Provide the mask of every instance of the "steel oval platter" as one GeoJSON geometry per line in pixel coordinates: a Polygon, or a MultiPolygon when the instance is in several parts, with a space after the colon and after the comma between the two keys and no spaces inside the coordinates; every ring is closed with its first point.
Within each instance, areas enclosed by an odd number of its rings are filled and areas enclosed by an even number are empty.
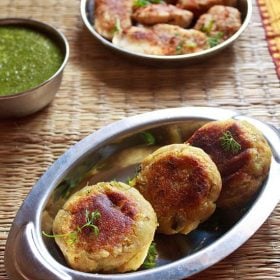
{"type": "Polygon", "coordinates": [[[126,279],[134,280],[139,279],[153,280],[158,279],[181,279],[192,275],[205,269],[221,260],[239,247],[256,232],[273,210],[280,198],[280,189],[278,185],[280,178],[280,135],[278,130],[272,126],[233,111],[215,108],[197,107],[184,107],[159,110],[130,117],[111,124],[93,133],[73,146],[54,163],[39,180],[26,198],[17,214],[10,231],[6,245],[5,262],[7,273],[11,279],[27,279],[40,280],[44,274],[44,279],[75,279],[86,280],[109,279],[117,280],[126,279]],[[208,220],[188,235],[181,235],[165,236],[157,234],[155,238],[159,252],[159,258],[155,268],[122,274],[104,274],[79,272],[68,267],[63,258],[53,239],[42,238],[42,231],[51,226],[52,216],[56,214],[64,199],[56,198],[64,193],[72,193],[86,181],[92,183],[104,180],[116,179],[121,181],[125,180],[135,172],[135,168],[143,156],[153,149],[153,144],[147,142],[142,136],[144,132],[149,131],[160,141],[171,143],[183,141],[204,123],[215,120],[222,120],[230,118],[248,121],[262,131],[272,150],[273,156],[269,175],[258,194],[229,224],[220,219],[219,210],[208,220]],[[116,158],[117,164],[106,164],[116,158]]]}

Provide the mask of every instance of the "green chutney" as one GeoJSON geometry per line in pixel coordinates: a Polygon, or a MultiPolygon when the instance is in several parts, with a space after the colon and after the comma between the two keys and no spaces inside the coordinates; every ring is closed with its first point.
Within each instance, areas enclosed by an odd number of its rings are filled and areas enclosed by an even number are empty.
{"type": "Polygon", "coordinates": [[[0,96],[5,96],[15,94],[35,87],[50,78],[60,67],[63,61],[63,56],[61,51],[57,45],[49,38],[44,34],[28,28],[12,26],[0,26],[0,96]]]}

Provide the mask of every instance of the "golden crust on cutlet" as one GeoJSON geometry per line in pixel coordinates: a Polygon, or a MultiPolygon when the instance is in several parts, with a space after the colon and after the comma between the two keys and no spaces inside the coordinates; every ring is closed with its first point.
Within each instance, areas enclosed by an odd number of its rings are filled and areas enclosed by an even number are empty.
{"type": "Polygon", "coordinates": [[[133,0],[95,0],[95,17],[94,26],[97,32],[101,35],[110,40],[113,38],[115,32],[119,29],[124,29],[128,28],[132,26],[132,22],[131,18],[132,14],[132,10],[133,0]]]}
{"type": "Polygon", "coordinates": [[[165,3],[161,3],[157,4],[151,4],[141,7],[137,7],[133,13],[132,18],[139,23],[146,25],[151,25],[159,23],[165,23],[172,24],[180,26],[184,28],[189,27],[192,22],[193,16],[192,12],[178,8],[173,5],[169,5],[165,3]]]}
{"type": "Polygon", "coordinates": [[[210,155],[212,159],[216,164],[221,174],[223,184],[221,194],[217,202],[218,207],[229,209],[240,207],[247,203],[256,193],[261,186],[263,181],[267,176],[269,171],[271,160],[271,151],[269,146],[261,132],[248,122],[230,119],[223,121],[214,121],[208,123],[196,131],[193,135],[187,142],[192,145],[200,148],[210,155]],[[230,151],[226,151],[221,144],[223,134],[229,131],[233,138],[240,146],[240,150],[236,152],[230,151]]]}
{"type": "Polygon", "coordinates": [[[220,175],[215,165],[207,154],[200,149],[184,144],[172,144],[160,148],[143,160],[141,165],[141,169],[136,178],[134,185],[152,205],[157,215],[159,223],[158,231],[162,233],[169,234],[181,233],[187,234],[198,226],[200,222],[208,218],[215,211],[215,202],[220,194],[221,184],[221,180],[220,175]]]}
{"type": "Polygon", "coordinates": [[[195,16],[198,16],[208,11],[212,6],[217,5],[231,6],[235,7],[237,4],[237,0],[178,0],[176,6],[177,4],[177,7],[188,10],[193,12],[195,16]]]}
{"type": "Polygon", "coordinates": [[[113,182],[107,183],[103,182],[92,186],[87,186],[70,197],[63,207],[58,213],[54,220],[53,231],[55,235],[65,235],[64,237],[58,236],[55,239],[70,266],[75,269],[87,272],[124,272],[138,269],[144,261],[153,238],[157,225],[156,215],[152,207],[137,190],[123,183],[113,182]],[[90,227],[85,227],[81,230],[76,231],[86,223],[86,212],[91,214],[97,210],[101,216],[94,223],[98,228],[99,233],[95,234],[90,227]],[[69,233],[77,232],[76,239],[69,243],[69,233]]]}

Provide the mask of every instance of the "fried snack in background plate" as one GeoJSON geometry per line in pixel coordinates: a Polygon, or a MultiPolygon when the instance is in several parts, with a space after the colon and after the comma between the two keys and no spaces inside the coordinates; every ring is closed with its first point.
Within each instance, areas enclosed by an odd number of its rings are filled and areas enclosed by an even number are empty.
{"type": "Polygon", "coordinates": [[[157,220],[156,215],[152,207],[137,190],[123,183],[115,182],[103,182],[92,186],[88,186],[82,189],[70,197],[56,216],[53,225],[53,231],[56,241],[69,265],[73,268],[81,271],[90,272],[124,272],[136,270],[140,267],[146,256],[157,226],[157,220]]]}
{"type": "Polygon", "coordinates": [[[216,5],[209,9],[209,11],[205,14],[201,15],[196,23],[194,28],[203,32],[211,38],[216,38],[218,44],[232,36],[236,31],[238,31],[241,26],[241,15],[238,9],[231,7],[224,6],[220,5],[216,5]]]}
{"type": "Polygon", "coordinates": [[[110,40],[112,39],[115,32],[119,30],[126,29],[132,25],[132,19],[131,21],[132,12],[133,0],[95,0],[95,17],[94,26],[97,32],[104,37],[110,40]]]}
{"type": "Polygon", "coordinates": [[[159,23],[166,23],[176,25],[185,28],[189,27],[192,22],[193,17],[193,13],[189,11],[182,9],[178,8],[173,5],[169,5],[165,3],[159,4],[152,4],[137,8],[134,11],[132,17],[135,21],[141,24],[148,25],[153,25],[159,23]]]}
{"type": "Polygon", "coordinates": [[[236,7],[237,3],[237,0],[178,0],[177,5],[177,7],[188,10],[193,12],[196,17],[208,11],[212,6],[216,5],[220,5],[231,6],[236,7]]]}
{"type": "Polygon", "coordinates": [[[209,48],[208,37],[200,31],[192,29],[187,30],[177,26],[168,24],[157,24],[151,27],[133,26],[120,32],[115,33],[112,41],[114,45],[132,52],[155,55],[177,55],[197,52],[209,48]]]}
{"type": "Polygon", "coordinates": [[[268,174],[270,166],[272,153],[270,147],[260,131],[248,122],[229,119],[229,120],[209,122],[196,131],[193,136],[186,142],[203,150],[208,153],[219,169],[223,181],[221,194],[217,202],[217,206],[226,209],[236,209],[242,207],[257,193],[268,174]]]}
{"type": "Polygon", "coordinates": [[[216,166],[208,155],[201,149],[185,144],[172,144],[160,148],[144,159],[140,166],[140,171],[133,181],[132,185],[138,189],[151,204],[156,212],[159,223],[158,232],[166,234],[174,234],[179,233],[186,234],[193,230],[203,221],[212,215],[216,207],[215,202],[220,194],[221,186],[221,178],[216,166]]]}

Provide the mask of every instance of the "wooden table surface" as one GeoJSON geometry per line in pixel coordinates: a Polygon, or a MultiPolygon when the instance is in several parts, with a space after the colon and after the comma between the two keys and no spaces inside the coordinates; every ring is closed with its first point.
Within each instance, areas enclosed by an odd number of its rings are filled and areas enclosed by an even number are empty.
{"type": "MultiPolygon", "coordinates": [[[[233,109],[280,127],[280,99],[279,82],[268,48],[258,8],[254,1],[253,14],[250,25],[235,44],[222,53],[199,64],[167,67],[159,65],[157,67],[136,63],[114,53],[104,47],[93,38],[84,26],[80,16],[78,0],[0,0],[0,18],[9,17],[29,17],[47,22],[55,26],[66,35],[70,44],[70,60],[65,70],[62,84],[53,103],[37,114],[17,120],[0,121],[0,280],[8,279],[4,265],[5,244],[12,221],[25,197],[39,178],[46,170],[67,148],[94,131],[114,121],[140,113],[163,108],[189,106],[208,106],[233,109]]],[[[201,279],[236,279],[253,280],[280,279],[280,208],[279,205],[262,227],[242,246],[224,260],[192,278],[196,280],[201,279]]]]}

